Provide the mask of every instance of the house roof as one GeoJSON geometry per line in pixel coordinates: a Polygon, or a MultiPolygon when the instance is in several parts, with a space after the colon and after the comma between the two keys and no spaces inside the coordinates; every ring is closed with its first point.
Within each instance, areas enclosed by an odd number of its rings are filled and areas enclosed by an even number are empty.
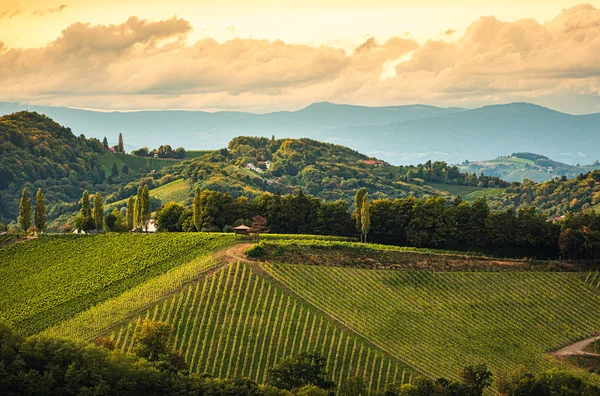
{"type": "Polygon", "coordinates": [[[239,226],[234,228],[234,230],[251,230],[251,227],[245,226],[246,225],[241,225],[239,226]]]}

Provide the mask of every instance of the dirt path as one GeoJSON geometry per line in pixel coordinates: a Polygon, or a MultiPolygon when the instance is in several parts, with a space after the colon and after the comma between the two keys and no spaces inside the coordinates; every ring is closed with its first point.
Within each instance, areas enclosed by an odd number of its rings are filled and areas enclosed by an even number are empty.
{"type": "Polygon", "coordinates": [[[588,352],[584,350],[586,347],[594,341],[600,339],[600,336],[595,336],[572,344],[559,350],[552,353],[554,355],[560,357],[565,357],[579,355],[592,356],[596,356],[600,357],[600,354],[596,353],[588,352]]]}
{"type": "Polygon", "coordinates": [[[228,263],[240,261],[246,263],[251,263],[255,262],[249,259],[244,253],[244,251],[255,243],[249,242],[244,242],[242,243],[237,243],[227,248],[216,253],[214,256],[217,261],[224,261],[228,263]]]}

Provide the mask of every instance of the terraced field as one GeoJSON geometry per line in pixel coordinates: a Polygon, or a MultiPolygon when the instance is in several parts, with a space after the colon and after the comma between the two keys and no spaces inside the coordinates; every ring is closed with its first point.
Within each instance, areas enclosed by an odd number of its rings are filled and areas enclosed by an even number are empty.
{"type": "Polygon", "coordinates": [[[534,371],[552,366],[545,353],[597,332],[600,327],[600,297],[588,288],[577,273],[529,272],[453,272],[393,271],[264,263],[262,267],[289,288],[314,305],[401,360],[435,378],[442,376],[455,377],[459,367],[471,362],[485,362],[495,371],[509,371],[523,364],[534,371]]]}
{"type": "Polygon", "coordinates": [[[233,377],[246,376],[261,382],[266,380],[267,370],[283,358],[293,353],[316,350],[322,351],[327,360],[327,371],[337,383],[348,376],[359,375],[363,377],[368,387],[374,391],[382,389],[389,382],[405,383],[409,381],[414,372],[403,364],[332,321],[313,307],[288,294],[268,277],[262,276],[246,264],[237,263],[224,268],[215,274],[185,288],[171,297],[141,313],[137,319],[118,328],[109,335],[121,350],[130,351],[133,347],[132,338],[140,319],[162,320],[174,324],[175,330],[174,347],[181,351],[193,371],[199,373],[206,372],[219,377],[233,377]]]}
{"type": "Polygon", "coordinates": [[[12,324],[23,334],[34,334],[98,303],[122,293],[177,266],[220,249],[234,242],[234,236],[225,234],[194,234],[166,234],[144,235],[113,234],[90,236],[49,236],[0,248],[0,318],[12,324]]]}

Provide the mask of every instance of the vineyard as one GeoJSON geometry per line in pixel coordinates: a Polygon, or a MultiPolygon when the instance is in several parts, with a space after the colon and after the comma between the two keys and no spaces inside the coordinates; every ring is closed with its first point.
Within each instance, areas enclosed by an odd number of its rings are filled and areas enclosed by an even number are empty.
{"type": "Polygon", "coordinates": [[[118,328],[109,335],[122,351],[131,351],[134,331],[142,319],[161,320],[173,324],[175,330],[174,347],[181,351],[193,372],[211,374],[215,376],[228,378],[246,376],[265,383],[268,369],[288,355],[304,351],[320,350],[327,359],[327,371],[336,383],[349,376],[359,375],[364,378],[368,388],[381,391],[388,382],[405,383],[411,379],[413,371],[400,362],[349,331],[337,325],[311,306],[287,294],[268,277],[260,275],[247,265],[238,263],[226,267],[195,284],[189,286],[139,315],[137,319],[118,328]]]}
{"type": "Polygon", "coordinates": [[[433,187],[437,190],[445,192],[453,196],[459,196],[463,197],[468,195],[476,191],[481,189],[480,187],[472,186],[459,185],[449,184],[437,182],[427,182],[427,184],[433,187]]]}
{"type": "Polygon", "coordinates": [[[576,273],[544,272],[454,272],[392,271],[276,264],[262,264],[263,268],[296,293],[402,361],[434,378],[443,376],[456,378],[457,369],[465,364],[484,361],[496,372],[509,371],[523,364],[533,371],[548,368],[552,363],[544,353],[597,332],[600,325],[600,297],[590,290],[576,273]]]}
{"type": "Polygon", "coordinates": [[[233,243],[234,235],[216,234],[166,234],[144,235],[109,234],[92,236],[61,236],[41,237],[35,240],[8,246],[0,249],[0,255],[3,259],[0,265],[0,319],[13,324],[22,334],[34,334],[92,306],[117,295],[173,268],[233,243]]]}
{"type": "Polygon", "coordinates": [[[200,157],[211,153],[216,151],[214,150],[186,150],[185,155],[185,159],[191,159],[200,157]]]}
{"type": "MultiPolygon", "coordinates": [[[[160,199],[163,204],[173,201],[181,204],[185,204],[187,200],[191,198],[192,187],[183,179],[180,179],[173,181],[156,188],[149,190],[149,196],[160,199]]],[[[128,198],[110,203],[106,205],[106,209],[125,207],[128,201],[128,198]]]]}

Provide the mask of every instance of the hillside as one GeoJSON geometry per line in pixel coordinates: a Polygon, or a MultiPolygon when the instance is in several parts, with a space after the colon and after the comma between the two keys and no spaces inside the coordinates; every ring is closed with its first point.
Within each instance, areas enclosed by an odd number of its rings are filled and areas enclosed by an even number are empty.
{"type": "Polygon", "coordinates": [[[120,294],[133,287],[195,258],[219,249],[233,242],[233,235],[188,234],[184,235],[167,234],[145,235],[110,234],[84,237],[72,235],[66,236],[41,237],[35,240],[0,248],[0,255],[3,259],[0,265],[0,319],[14,325],[25,335],[36,333],[98,303],[120,294]]]}
{"type": "MultiPolygon", "coordinates": [[[[349,243],[311,240],[307,237],[282,236],[286,241],[277,242],[278,235],[271,235],[268,242],[276,254],[265,262],[249,261],[242,253],[249,243],[228,247],[232,240],[222,235],[213,237],[190,234],[167,234],[162,236],[120,236],[123,253],[136,239],[153,240],[147,247],[162,252],[168,243],[177,259],[166,267],[159,262],[160,271],[134,275],[136,281],[118,292],[114,289],[95,305],[72,310],[41,326],[35,315],[27,314],[18,322],[22,331],[36,332],[44,328],[45,335],[91,340],[102,334],[114,341],[122,351],[132,351],[132,336],[141,319],[163,320],[175,326],[173,346],[182,353],[194,373],[206,372],[223,377],[241,375],[263,381],[268,368],[290,353],[317,348],[326,358],[328,371],[336,382],[350,375],[360,375],[374,392],[390,382],[403,383],[420,373],[435,378],[442,376],[456,378],[457,370],[466,364],[484,361],[496,374],[524,365],[536,373],[554,367],[581,372],[549,357],[546,353],[595,333],[600,325],[600,297],[594,289],[595,277],[573,272],[546,271],[545,264],[501,260],[418,249],[406,250],[349,243]],[[320,262],[315,255],[312,260],[287,249],[329,243],[333,246],[320,262]],[[341,266],[332,261],[350,256],[353,261],[341,266]],[[196,244],[196,249],[181,255],[175,247],[183,252],[189,243],[196,244]],[[374,260],[389,260],[387,266],[372,267],[374,260]]],[[[27,252],[45,251],[48,243],[61,245],[75,257],[85,254],[87,243],[115,245],[114,236],[56,238],[13,245],[7,264],[3,268],[4,290],[21,290],[21,297],[26,296],[25,283],[15,282],[14,275],[23,268],[19,260],[27,252]]],[[[26,273],[23,282],[33,285],[43,299],[51,289],[48,274],[57,268],[52,265],[48,271],[26,273]]],[[[60,275],[71,308],[73,279],[79,279],[76,269],[69,276],[63,271],[60,275]]],[[[2,312],[21,312],[24,302],[3,298],[2,312]]],[[[89,270],[79,285],[95,290],[97,272],[89,270]]],[[[116,269],[134,265],[124,257],[115,261],[116,269]]],[[[62,300],[48,300],[57,307],[63,306],[62,300]]],[[[27,295],[27,301],[37,301],[36,297],[27,295]]],[[[314,255],[316,250],[307,249],[305,253],[314,255]]],[[[46,312],[53,312],[52,306],[46,306],[46,312]]]]}
{"type": "Polygon", "coordinates": [[[169,136],[169,143],[174,146],[183,146],[190,150],[201,149],[218,149],[224,147],[233,138],[240,135],[271,136],[298,138],[307,137],[325,141],[330,140],[326,132],[334,128],[356,125],[384,125],[409,120],[427,117],[435,117],[460,111],[464,109],[452,108],[446,109],[423,105],[376,107],[341,105],[326,102],[313,104],[301,110],[290,112],[286,111],[263,114],[258,114],[239,112],[165,111],[111,112],[99,112],[57,107],[34,106],[16,103],[0,103],[0,115],[24,110],[35,111],[46,114],[61,123],[72,127],[75,131],[101,139],[105,136],[116,143],[118,133],[122,132],[128,138],[125,143],[128,151],[144,146],[155,147],[165,143],[165,136],[169,136]]]}
{"type": "Polygon", "coordinates": [[[596,162],[591,165],[571,165],[551,160],[545,156],[529,153],[513,153],[512,155],[499,157],[492,160],[470,162],[466,161],[459,167],[461,172],[474,173],[478,174],[482,173],[489,176],[496,176],[509,182],[521,182],[526,179],[536,182],[542,182],[564,176],[571,179],[576,177],[583,173],[587,173],[600,168],[600,164],[596,162]]]}

